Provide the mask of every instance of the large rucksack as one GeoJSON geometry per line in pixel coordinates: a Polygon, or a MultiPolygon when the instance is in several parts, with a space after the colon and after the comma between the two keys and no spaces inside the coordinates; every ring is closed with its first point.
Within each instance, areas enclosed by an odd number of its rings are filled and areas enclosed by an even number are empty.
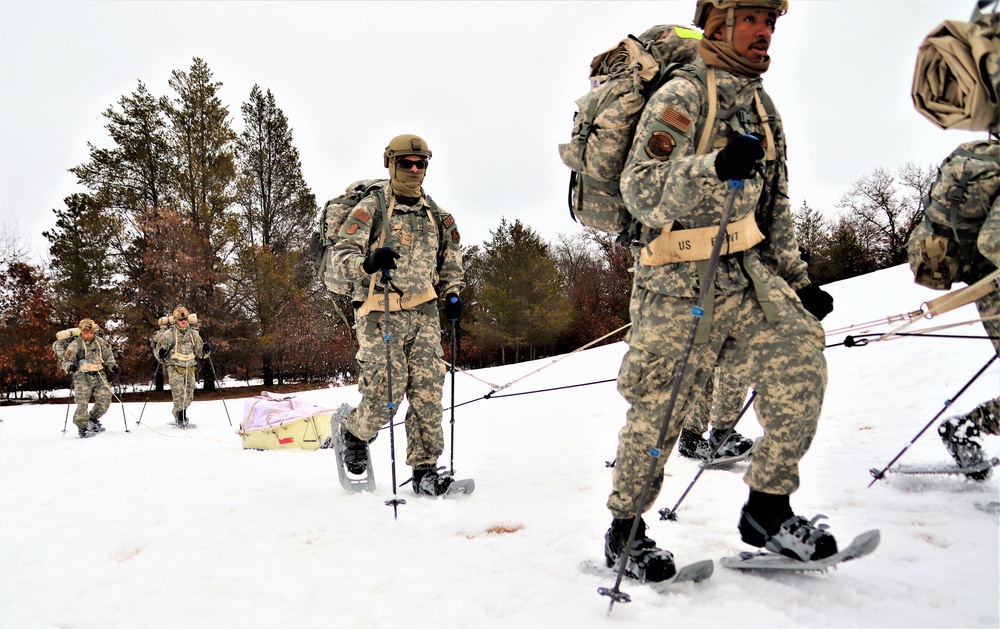
{"type": "Polygon", "coordinates": [[[348,295],[353,291],[353,284],[341,276],[330,262],[330,248],[336,241],[339,230],[357,204],[367,196],[374,195],[379,209],[375,219],[380,220],[386,206],[385,198],[382,190],[388,179],[369,179],[354,182],[348,186],[343,194],[326,202],[318,212],[316,226],[311,234],[310,247],[310,255],[318,276],[322,279],[328,290],[337,294],[348,295]]]}
{"type": "Polygon", "coordinates": [[[978,140],[961,144],[941,163],[936,180],[922,200],[924,210],[922,222],[914,231],[909,244],[909,260],[917,283],[936,289],[948,290],[954,280],[971,284],[997,268],[978,251],[977,242],[980,230],[1000,193],[1000,143],[995,140],[978,140]]]}
{"type": "Polygon", "coordinates": [[[620,192],[620,178],[631,148],[636,127],[648,99],[670,78],[674,71],[697,58],[701,32],[674,25],[659,25],[648,30],[638,37],[630,35],[613,48],[596,56],[591,63],[591,90],[576,101],[579,110],[574,119],[571,142],[559,145],[561,159],[571,170],[568,201],[572,218],[587,226],[619,236],[619,243],[627,245],[635,236],[636,223],[625,206],[620,192]]]}

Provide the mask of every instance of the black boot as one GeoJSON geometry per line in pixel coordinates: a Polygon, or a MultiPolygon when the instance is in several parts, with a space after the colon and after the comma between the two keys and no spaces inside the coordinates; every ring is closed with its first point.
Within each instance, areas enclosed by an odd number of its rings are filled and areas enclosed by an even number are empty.
{"type": "Polygon", "coordinates": [[[414,469],[412,483],[414,491],[417,495],[439,496],[445,494],[452,483],[454,479],[450,476],[440,476],[435,469],[414,469]]]}
{"type": "Polygon", "coordinates": [[[686,458],[702,460],[706,460],[711,452],[709,443],[702,435],[690,430],[682,429],[681,433],[678,440],[678,454],[686,458]]]}
{"type": "Polygon", "coordinates": [[[726,441],[719,447],[722,437],[726,431],[714,429],[710,430],[708,442],[710,449],[718,448],[715,456],[718,458],[739,456],[750,450],[754,444],[753,440],[743,436],[734,430],[730,434],[726,441]]]}
{"type": "Polygon", "coordinates": [[[345,450],[343,456],[345,466],[350,473],[356,475],[362,475],[367,471],[368,463],[368,442],[357,437],[341,423],[340,428],[345,446],[345,450]]]}
{"type": "Polygon", "coordinates": [[[660,582],[671,578],[677,573],[672,553],[657,547],[655,541],[645,535],[646,525],[640,516],[635,539],[626,554],[625,547],[633,522],[633,518],[621,519],[614,519],[605,536],[605,551],[606,565],[610,568],[616,567],[624,554],[626,563],[626,575],[639,581],[660,582]]]}
{"type": "Polygon", "coordinates": [[[816,525],[817,521],[826,516],[817,516],[810,520],[794,515],[790,506],[788,495],[770,494],[751,490],[748,501],[742,509],[739,529],[743,541],[753,546],[760,547],[802,561],[816,560],[831,556],[837,553],[836,541],[825,525],[816,525]]]}
{"type": "MultiPolygon", "coordinates": [[[[956,462],[959,467],[969,467],[981,463],[984,459],[982,451],[982,442],[981,433],[971,414],[953,417],[939,425],[938,432],[946,448],[956,462]]],[[[987,470],[966,474],[968,478],[977,481],[985,481],[990,474],[991,470],[987,470]]]]}

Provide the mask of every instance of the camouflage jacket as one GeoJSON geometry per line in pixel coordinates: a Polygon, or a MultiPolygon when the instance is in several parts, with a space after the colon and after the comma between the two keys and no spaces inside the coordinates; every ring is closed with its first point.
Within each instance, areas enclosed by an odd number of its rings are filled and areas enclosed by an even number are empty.
{"type": "MultiPolygon", "coordinates": [[[[394,204],[385,243],[401,256],[396,261],[397,268],[391,272],[392,285],[408,294],[419,294],[433,287],[440,298],[451,293],[459,293],[464,287],[464,272],[459,233],[453,217],[438,206],[437,220],[431,223],[428,214],[429,208],[422,199],[412,206],[394,204]]],[[[379,272],[370,277],[361,266],[371,251],[379,246],[379,234],[371,234],[374,216],[378,209],[376,198],[372,195],[360,201],[341,227],[331,255],[332,263],[342,267],[344,277],[357,285],[351,299],[356,305],[368,298],[370,280],[374,277],[376,293],[383,291],[379,272]]],[[[392,201],[392,187],[387,183],[383,188],[387,205],[392,201]]]]}
{"type": "MultiPolygon", "coordinates": [[[[655,232],[674,221],[673,229],[705,227],[719,224],[728,188],[727,183],[719,180],[714,167],[717,150],[695,156],[702,125],[698,123],[708,112],[707,91],[698,76],[704,77],[706,69],[701,57],[662,86],[649,100],[637,128],[633,145],[622,175],[622,194],[629,211],[648,228],[655,232]]],[[[788,198],[785,137],[780,115],[771,124],[776,158],[765,163],[764,175],[746,180],[742,191],[738,192],[731,221],[735,221],[754,213],[765,240],[743,253],[744,263],[753,277],[781,277],[794,291],[808,285],[807,264],[800,259],[788,198]]],[[[718,110],[708,147],[716,146],[716,140],[740,133],[764,133],[756,111],[754,97],[761,80],[742,77],[717,69],[718,110]]],[[[656,266],[637,265],[634,282],[645,289],[662,295],[694,298],[698,295],[699,284],[696,262],[681,262],[656,266]]],[[[748,288],[749,283],[736,258],[724,256],[719,265],[715,282],[718,295],[731,294],[748,288]]]]}
{"type": "Polygon", "coordinates": [[[176,324],[172,324],[159,334],[153,355],[159,360],[159,349],[165,347],[168,351],[167,355],[161,362],[167,366],[188,367],[196,365],[196,358],[201,359],[205,357],[203,350],[203,341],[197,329],[189,325],[182,331],[176,324]]]}
{"type": "Polygon", "coordinates": [[[87,342],[80,336],[73,336],[67,339],[54,341],[53,350],[56,356],[60,361],[60,366],[67,374],[72,364],[77,363],[80,368],[73,377],[82,377],[86,374],[91,373],[114,366],[116,362],[112,348],[107,340],[95,335],[91,341],[87,342]]]}

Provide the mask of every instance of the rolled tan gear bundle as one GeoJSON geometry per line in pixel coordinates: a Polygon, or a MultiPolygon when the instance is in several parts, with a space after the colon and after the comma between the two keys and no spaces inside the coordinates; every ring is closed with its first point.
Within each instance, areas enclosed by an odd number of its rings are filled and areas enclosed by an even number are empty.
{"type": "Polygon", "coordinates": [[[972,22],[945,21],[930,32],[919,47],[911,93],[915,109],[940,128],[998,132],[998,82],[1000,78],[1000,12],[976,16],[972,22]]]}
{"type": "MultiPolygon", "coordinates": [[[[171,316],[162,316],[157,321],[157,325],[164,327],[176,322],[175,316],[169,315],[171,316]]],[[[196,313],[189,313],[186,318],[189,324],[193,327],[197,327],[199,321],[196,313]]]]}

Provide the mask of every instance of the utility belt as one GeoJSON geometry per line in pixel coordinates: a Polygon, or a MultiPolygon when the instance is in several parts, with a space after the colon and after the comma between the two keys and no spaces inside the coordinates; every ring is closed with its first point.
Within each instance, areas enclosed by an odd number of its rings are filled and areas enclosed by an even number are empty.
{"type": "Polygon", "coordinates": [[[186,361],[195,359],[195,353],[183,353],[173,352],[170,357],[171,359],[182,360],[186,361]]]}
{"type": "MultiPolygon", "coordinates": [[[[663,232],[644,247],[641,252],[640,263],[646,266],[660,266],[670,263],[703,261],[710,258],[719,227],[714,226],[686,229],[670,230],[671,225],[663,232]]],[[[745,217],[727,225],[725,241],[719,255],[726,255],[744,251],[762,242],[765,238],[756,223],[754,213],[750,213],[745,217]]]]}
{"type": "Polygon", "coordinates": [[[172,365],[168,368],[182,374],[194,374],[197,369],[197,365],[187,366],[180,366],[172,365]]]}
{"type": "MultiPolygon", "coordinates": [[[[403,310],[409,310],[436,299],[437,295],[432,286],[426,291],[418,294],[406,293],[402,294],[394,293],[389,293],[389,308],[391,312],[403,310]]],[[[381,293],[373,295],[370,290],[368,298],[356,306],[356,318],[360,319],[371,312],[381,312],[385,310],[385,295],[381,293]]],[[[371,285],[374,286],[374,278],[371,285]]]]}
{"type": "Polygon", "coordinates": [[[95,372],[103,370],[104,367],[103,364],[85,363],[81,365],[79,370],[82,372],[95,372]]]}

